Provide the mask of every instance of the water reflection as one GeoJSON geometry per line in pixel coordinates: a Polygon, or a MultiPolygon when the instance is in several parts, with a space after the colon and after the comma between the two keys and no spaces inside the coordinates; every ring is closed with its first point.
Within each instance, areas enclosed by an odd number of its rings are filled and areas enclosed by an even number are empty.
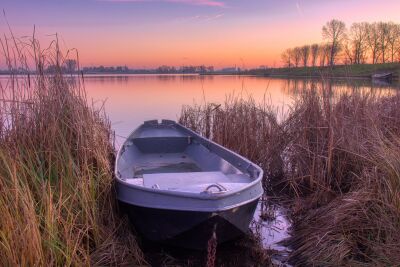
{"type": "Polygon", "coordinates": [[[260,201],[255,213],[253,221],[250,227],[255,236],[259,236],[263,248],[271,252],[273,262],[280,265],[286,262],[290,252],[290,249],[280,243],[289,237],[289,230],[291,226],[291,223],[288,216],[287,211],[284,207],[276,203],[271,202],[266,199],[268,197],[264,197],[260,201]]]}
{"type": "MultiPolygon", "coordinates": [[[[189,75],[89,75],[84,77],[84,84],[87,90],[88,99],[96,105],[101,106],[105,103],[105,107],[117,136],[117,146],[137,126],[145,120],[164,118],[178,120],[182,105],[188,105],[205,102],[223,103],[227,96],[242,97],[246,98],[250,96],[261,103],[265,101],[284,113],[294,101],[295,97],[310,89],[333,96],[346,92],[350,93],[355,91],[379,95],[393,94],[399,89],[399,84],[388,84],[387,82],[363,80],[288,79],[248,76],[211,76],[189,75]]],[[[3,88],[9,86],[8,76],[0,76],[0,84],[3,88]]]]}
{"type": "Polygon", "coordinates": [[[178,119],[182,105],[190,105],[194,103],[201,103],[205,101],[217,103],[223,103],[228,95],[239,97],[253,96],[255,100],[261,103],[265,100],[270,104],[278,109],[286,110],[289,105],[293,103],[294,97],[299,95],[303,92],[312,88],[320,92],[335,94],[357,90],[368,93],[390,94],[397,90],[398,85],[377,84],[367,80],[332,80],[304,79],[282,79],[248,76],[211,76],[189,75],[106,75],[85,76],[85,86],[88,93],[88,97],[98,101],[99,106],[106,100],[106,110],[112,122],[120,143],[134,128],[145,120],[166,118],[176,120],[178,119]]]}
{"type": "Polygon", "coordinates": [[[160,81],[170,81],[174,82],[179,81],[183,82],[188,81],[188,82],[196,80],[212,80],[217,76],[208,75],[186,74],[162,74],[158,75],[148,74],[141,75],[89,75],[85,76],[86,80],[102,82],[127,82],[130,78],[134,77],[135,80],[154,80],[155,78],[160,81]]]}
{"type": "Polygon", "coordinates": [[[88,97],[100,101],[98,105],[102,104],[102,100],[106,99],[106,110],[112,122],[117,135],[122,137],[118,143],[121,143],[121,139],[129,134],[134,128],[145,120],[166,118],[169,119],[177,120],[181,111],[182,105],[190,105],[194,103],[201,103],[205,101],[220,103],[225,101],[227,95],[234,95],[238,97],[247,97],[251,95],[258,99],[263,99],[266,94],[270,102],[280,106],[290,102],[291,100],[289,96],[276,89],[283,83],[279,80],[273,80],[255,77],[221,76],[177,75],[132,75],[123,77],[117,76],[91,76],[85,77],[85,86],[88,93],[88,97]]]}
{"type": "Polygon", "coordinates": [[[390,83],[386,81],[379,81],[375,80],[373,81],[361,79],[348,80],[340,79],[329,79],[325,80],[317,79],[285,79],[285,86],[283,86],[283,93],[295,96],[297,96],[307,91],[311,90],[315,90],[321,94],[326,92],[332,96],[338,96],[344,93],[349,93],[358,92],[363,94],[384,95],[394,94],[399,88],[399,84],[395,83],[390,83]]]}

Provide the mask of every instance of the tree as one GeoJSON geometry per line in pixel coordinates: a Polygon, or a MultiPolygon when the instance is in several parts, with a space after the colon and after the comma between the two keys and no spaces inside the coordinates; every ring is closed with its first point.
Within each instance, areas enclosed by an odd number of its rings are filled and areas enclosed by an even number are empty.
{"type": "Polygon", "coordinates": [[[390,57],[392,64],[395,60],[395,55],[397,51],[398,49],[399,51],[400,35],[400,25],[392,22],[391,22],[389,23],[388,24],[389,29],[388,34],[388,40],[387,38],[388,44],[388,48],[390,55],[390,57]]]}
{"type": "Polygon", "coordinates": [[[64,64],[67,71],[67,72],[71,73],[75,72],[77,65],[77,61],[72,59],[67,59],[64,64]]]}
{"type": "Polygon", "coordinates": [[[389,32],[389,24],[384,22],[379,22],[377,28],[378,26],[379,41],[379,45],[381,60],[382,63],[385,63],[387,59],[388,40],[389,32]]]}
{"type": "Polygon", "coordinates": [[[334,19],[328,22],[327,22],[325,26],[323,26],[322,31],[323,38],[328,41],[328,43],[330,46],[330,52],[329,59],[330,57],[329,65],[332,66],[336,63],[335,62],[336,58],[341,49],[343,40],[345,39],[346,35],[346,27],[344,22],[334,19]]]}
{"type": "Polygon", "coordinates": [[[281,58],[283,62],[286,67],[291,68],[292,66],[292,57],[293,53],[292,49],[287,49],[281,54],[281,58]]]}
{"type": "Polygon", "coordinates": [[[346,40],[344,43],[344,53],[345,57],[344,60],[344,64],[355,64],[355,60],[354,55],[356,53],[354,49],[355,49],[350,40],[346,40]]]}
{"type": "Polygon", "coordinates": [[[348,47],[345,48],[346,52],[347,55],[348,53],[348,57],[352,59],[352,63],[357,64],[365,63],[367,46],[368,28],[368,23],[363,22],[365,23],[353,23],[350,29],[350,31],[347,39],[347,43],[348,47]]]}
{"type": "Polygon", "coordinates": [[[320,66],[324,66],[329,64],[330,60],[330,56],[331,46],[329,44],[325,44],[320,46],[319,56],[320,62],[320,66]]]}
{"type": "Polygon", "coordinates": [[[295,67],[298,67],[300,63],[301,59],[301,49],[300,47],[296,47],[292,50],[293,56],[293,58],[295,67]]]}
{"type": "Polygon", "coordinates": [[[316,62],[318,57],[319,52],[319,48],[320,49],[318,44],[314,44],[312,45],[311,46],[311,64],[314,68],[316,66],[316,62]]]}
{"type": "Polygon", "coordinates": [[[310,53],[310,47],[309,45],[305,45],[300,48],[301,54],[301,59],[304,67],[306,67],[308,64],[310,53]]]}
{"type": "Polygon", "coordinates": [[[380,40],[378,24],[376,23],[371,23],[373,24],[368,24],[367,29],[368,34],[367,35],[367,43],[369,47],[371,54],[372,60],[372,64],[373,64],[377,63],[379,56],[380,46],[379,42],[380,40]]]}

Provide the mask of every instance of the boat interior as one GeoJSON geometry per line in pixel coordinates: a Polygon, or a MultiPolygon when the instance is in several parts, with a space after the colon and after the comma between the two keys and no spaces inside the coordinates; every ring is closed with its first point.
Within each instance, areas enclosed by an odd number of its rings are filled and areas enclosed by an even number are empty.
{"type": "Polygon", "coordinates": [[[141,186],[155,189],[196,193],[221,193],[229,191],[238,191],[258,177],[258,171],[253,165],[227,150],[214,146],[206,140],[194,136],[173,124],[154,124],[144,124],[136,130],[124,144],[120,152],[117,168],[119,178],[132,185],[141,186]]]}

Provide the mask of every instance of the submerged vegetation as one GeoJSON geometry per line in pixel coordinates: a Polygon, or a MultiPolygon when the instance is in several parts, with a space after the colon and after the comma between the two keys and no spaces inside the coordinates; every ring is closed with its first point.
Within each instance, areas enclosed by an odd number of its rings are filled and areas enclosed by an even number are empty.
{"type": "Polygon", "coordinates": [[[56,42],[43,49],[35,38],[21,40],[13,38],[12,34],[1,39],[2,55],[7,63],[10,73],[14,71],[30,73],[34,71],[35,75],[10,75],[9,79],[1,81],[0,128],[0,266],[63,266],[144,264],[143,256],[125,220],[117,216],[117,208],[112,186],[112,168],[111,164],[114,151],[110,124],[102,109],[98,109],[88,105],[82,81],[62,75],[62,67],[66,59],[61,53],[56,42]],[[52,66],[53,72],[44,72],[48,66],[52,66]]]}
{"type": "Polygon", "coordinates": [[[228,98],[224,105],[206,104],[183,107],[180,122],[221,144],[230,148],[249,158],[263,167],[265,171],[264,184],[270,195],[284,196],[289,200],[293,225],[292,237],[285,241],[293,250],[289,259],[294,265],[309,266],[346,266],[351,265],[394,266],[400,262],[400,172],[400,95],[382,95],[358,92],[334,94],[327,83],[321,88],[309,88],[301,94],[283,117],[266,103],[259,105],[254,99],[228,98]]]}

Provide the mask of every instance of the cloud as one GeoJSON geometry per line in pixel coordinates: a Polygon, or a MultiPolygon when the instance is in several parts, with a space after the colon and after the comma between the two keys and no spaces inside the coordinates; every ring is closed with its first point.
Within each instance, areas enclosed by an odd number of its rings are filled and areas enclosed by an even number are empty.
{"type": "Polygon", "coordinates": [[[211,21],[219,19],[223,17],[224,15],[224,13],[218,13],[220,14],[210,15],[199,15],[188,17],[181,17],[174,20],[175,22],[179,22],[196,21],[211,21]]]}
{"type": "Polygon", "coordinates": [[[299,2],[296,2],[296,7],[298,12],[301,17],[304,17],[304,14],[299,2]]]}
{"type": "Polygon", "coordinates": [[[220,1],[208,0],[164,0],[167,2],[171,2],[188,4],[195,5],[211,6],[220,7],[224,7],[225,5],[225,3],[220,1]]]}
{"type": "Polygon", "coordinates": [[[225,3],[221,1],[217,0],[98,0],[96,1],[111,2],[163,2],[176,3],[180,3],[190,5],[206,6],[219,7],[225,7],[225,3]]]}

